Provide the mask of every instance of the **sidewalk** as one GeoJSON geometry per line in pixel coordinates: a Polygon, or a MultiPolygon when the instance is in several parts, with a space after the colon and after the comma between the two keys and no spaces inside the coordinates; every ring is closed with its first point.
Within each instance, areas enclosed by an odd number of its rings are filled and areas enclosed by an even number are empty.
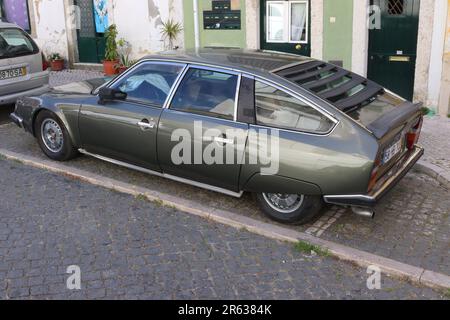
{"type": "Polygon", "coordinates": [[[425,148],[425,154],[420,163],[424,168],[435,172],[426,172],[436,178],[439,176],[439,182],[448,187],[450,186],[450,118],[445,118],[437,116],[432,117],[425,117],[425,119],[422,131],[420,142],[425,148]]]}

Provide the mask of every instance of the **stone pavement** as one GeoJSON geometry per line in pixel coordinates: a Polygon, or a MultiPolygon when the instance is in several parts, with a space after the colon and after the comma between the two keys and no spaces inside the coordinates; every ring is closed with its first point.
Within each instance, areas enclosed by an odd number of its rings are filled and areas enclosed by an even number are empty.
{"type": "Polygon", "coordinates": [[[437,116],[431,117],[426,116],[424,123],[420,143],[426,147],[426,152],[422,160],[438,167],[446,172],[449,178],[450,176],[450,118],[445,118],[437,116]]]}
{"type": "Polygon", "coordinates": [[[404,282],[383,277],[381,290],[369,291],[366,286],[367,271],[327,257],[301,253],[288,244],[278,242],[241,230],[237,230],[142,200],[36,169],[17,163],[0,159],[0,298],[9,299],[200,299],[433,299],[449,298],[428,288],[416,287],[404,282]],[[71,291],[66,288],[67,266],[76,265],[81,268],[81,291],[71,291]]]}

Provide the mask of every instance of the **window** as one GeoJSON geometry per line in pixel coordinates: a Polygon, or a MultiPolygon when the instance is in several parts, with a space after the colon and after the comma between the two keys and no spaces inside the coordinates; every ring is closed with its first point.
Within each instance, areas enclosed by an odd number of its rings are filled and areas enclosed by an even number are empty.
{"type": "Polygon", "coordinates": [[[31,30],[28,9],[28,4],[27,0],[0,0],[1,16],[7,21],[15,24],[19,26],[23,29],[29,32],[31,30]]]}
{"type": "Polygon", "coordinates": [[[113,88],[121,91],[127,93],[127,100],[135,101],[150,104],[155,106],[162,107],[164,104],[177,77],[184,66],[178,65],[150,63],[143,63],[137,67],[137,69],[113,86],[113,88]]]}
{"type": "Polygon", "coordinates": [[[388,3],[388,11],[389,15],[402,15],[404,12],[404,4],[405,6],[404,0],[389,0],[388,3]]]}
{"type": "Polygon", "coordinates": [[[171,109],[215,117],[225,119],[233,120],[234,118],[236,93],[238,80],[238,76],[219,72],[200,69],[189,69],[172,102],[171,109]]]}
{"type": "Polygon", "coordinates": [[[17,57],[20,56],[24,56],[38,53],[39,50],[31,38],[25,33],[22,30],[14,28],[7,28],[3,29],[0,29],[0,59],[17,57]]]}
{"type": "Polygon", "coordinates": [[[255,94],[256,114],[257,124],[276,128],[323,134],[329,132],[332,128],[334,124],[331,120],[310,106],[289,94],[270,85],[257,81],[255,82],[255,94]]]}
{"type": "Polygon", "coordinates": [[[308,18],[309,10],[307,1],[269,1],[267,4],[267,38],[266,42],[279,43],[307,43],[308,39],[308,18]]]}

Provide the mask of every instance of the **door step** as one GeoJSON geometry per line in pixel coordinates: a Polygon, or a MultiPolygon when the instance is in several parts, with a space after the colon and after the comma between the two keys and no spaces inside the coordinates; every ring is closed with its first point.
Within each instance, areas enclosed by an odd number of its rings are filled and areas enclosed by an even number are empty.
{"type": "Polygon", "coordinates": [[[90,63],[74,63],[73,66],[74,69],[84,70],[93,71],[97,71],[102,72],[103,70],[103,66],[102,64],[90,63]]]}

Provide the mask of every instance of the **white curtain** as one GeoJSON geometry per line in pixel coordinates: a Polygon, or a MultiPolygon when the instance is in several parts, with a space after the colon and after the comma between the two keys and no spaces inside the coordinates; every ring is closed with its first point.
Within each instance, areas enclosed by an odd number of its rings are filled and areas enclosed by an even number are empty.
{"type": "Polygon", "coordinates": [[[306,12],[307,7],[306,3],[291,3],[291,41],[306,41],[306,26],[307,10],[306,12]]]}

